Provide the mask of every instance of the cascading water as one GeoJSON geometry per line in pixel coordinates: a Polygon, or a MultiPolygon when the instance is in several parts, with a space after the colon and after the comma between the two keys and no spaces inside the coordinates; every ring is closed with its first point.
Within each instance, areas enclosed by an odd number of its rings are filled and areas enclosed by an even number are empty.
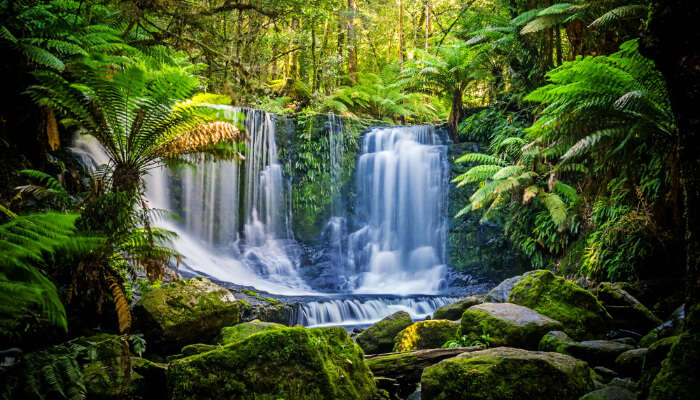
{"type": "Polygon", "coordinates": [[[354,293],[430,294],[438,292],[442,284],[445,271],[446,243],[446,217],[447,171],[446,146],[435,128],[431,126],[373,128],[365,135],[356,170],[359,228],[349,236],[348,262],[357,274],[354,293]]]}

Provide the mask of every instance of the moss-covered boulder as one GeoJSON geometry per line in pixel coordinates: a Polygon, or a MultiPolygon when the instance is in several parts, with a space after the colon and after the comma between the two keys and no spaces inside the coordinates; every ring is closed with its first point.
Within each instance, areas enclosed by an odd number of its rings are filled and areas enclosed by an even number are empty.
{"type": "Polygon", "coordinates": [[[543,335],[549,331],[561,329],[561,325],[558,321],[554,320],[526,307],[508,303],[484,303],[470,307],[464,312],[461,321],[461,334],[469,337],[473,340],[479,339],[484,335],[489,335],[492,346],[509,346],[536,349],[539,342],[543,335]]]}
{"type": "Polygon", "coordinates": [[[586,363],[569,356],[557,353],[530,351],[514,348],[501,347],[497,348],[462,354],[429,367],[424,370],[421,380],[423,400],[491,400],[514,399],[543,399],[574,400],[593,389],[593,373],[586,363]]]}
{"type": "Polygon", "coordinates": [[[168,371],[168,381],[170,396],[172,400],[196,399],[372,399],[376,390],[372,375],[363,359],[363,352],[349,337],[343,327],[306,329],[299,327],[270,330],[252,335],[241,341],[232,343],[212,351],[172,362],[168,371]]]}
{"type": "Polygon", "coordinates": [[[167,364],[156,363],[140,357],[131,357],[131,368],[132,366],[130,389],[130,399],[135,400],[165,400],[167,397],[167,382],[166,378],[167,370],[167,364]]]}
{"type": "Polygon", "coordinates": [[[197,343],[196,344],[192,344],[184,346],[180,351],[180,356],[172,358],[175,359],[193,355],[202,353],[210,351],[216,349],[217,347],[216,345],[197,343]]]}
{"type": "Polygon", "coordinates": [[[263,322],[259,320],[253,320],[253,321],[242,323],[232,326],[222,328],[220,333],[215,342],[222,345],[228,344],[240,341],[253,334],[270,330],[281,329],[287,328],[284,325],[270,322],[263,322]]]}
{"type": "Polygon", "coordinates": [[[660,370],[662,362],[667,356],[673,346],[678,340],[679,336],[673,336],[659,340],[651,344],[645,356],[641,376],[639,380],[639,390],[641,398],[646,398],[652,383],[660,370]]]}
{"type": "Polygon", "coordinates": [[[453,340],[457,337],[457,332],[460,326],[458,322],[446,320],[424,320],[412,324],[397,334],[394,340],[394,351],[400,352],[441,347],[446,341],[453,340]]]}
{"type": "Polygon", "coordinates": [[[445,305],[435,310],[433,314],[433,319],[459,320],[466,309],[474,305],[480,304],[484,302],[481,297],[473,296],[469,296],[456,302],[445,305]]]}
{"type": "Polygon", "coordinates": [[[645,357],[648,352],[648,348],[640,348],[638,349],[632,349],[624,352],[617,357],[615,361],[616,370],[624,376],[632,377],[637,380],[640,376],[645,357]]]}
{"type": "Polygon", "coordinates": [[[414,324],[409,314],[404,311],[400,311],[386,317],[360,333],[356,339],[357,344],[363,349],[366,354],[370,354],[387,353],[392,351],[394,346],[394,339],[398,333],[412,324],[414,324]]]}
{"type": "Polygon", "coordinates": [[[608,386],[588,393],[580,398],[579,400],[637,400],[637,395],[633,392],[625,388],[620,387],[616,386],[608,386]]]}
{"type": "Polygon", "coordinates": [[[591,338],[603,333],[609,328],[611,317],[600,302],[587,290],[583,289],[561,277],[555,276],[552,272],[545,270],[538,270],[523,277],[514,287],[510,294],[509,302],[528,307],[544,315],[561,322],[566,333],[578,340],[591,338]]]}
{"type": "Polygon", "coordinates": [[[222,327],[234,325],[240,321],[241,309],[240,304],[229,291],[205,278],[198,277],[179,281],[154,290],[147,293],[135,306],[133,311],[136,318],[136,328],[143,332],[150,347],[162,351],[177,351],[184,345],[195,343],[208,342],[218,335],[222,327]]]}
{"type": "Polygon", "coordinates": [[[683,400],[697,399],[700,392],[700,374],[698,374],[697,367],[700,363],[700,334],[686,332],[678,336],[671,348],[665,360],[661,363],[661,367],[658,373],[654,379],[649,390],[648,400],[675,399],[683,400]]]}
{"type": "Polygon", "coordinates": [[[662,321],[640,302],[619,285],[607,282],[603,282],[598,287],[596,292],[599,299],[613,318],[613,326],[617,328],[631,330],[642,333],[647,332],[651,329],[662,324],[662,321]]]}
{"type": "Polygon", "coordinates": [[[514,286],[521,280],[524,275],[518,275],[504,280],[495,287],[488,292],[485,298],[485,302],[503,303],[507,302],[511,292],[514,286]]]}
{"type": "Polygon", "coordinates": [[[565,332],[561,331],[550,331],[542,337],[538,345],[538,349],[541,351],[547,351],[554,352],[565,353],[567,347],[575,342],[572,338],[568,336],[565,332]]]}

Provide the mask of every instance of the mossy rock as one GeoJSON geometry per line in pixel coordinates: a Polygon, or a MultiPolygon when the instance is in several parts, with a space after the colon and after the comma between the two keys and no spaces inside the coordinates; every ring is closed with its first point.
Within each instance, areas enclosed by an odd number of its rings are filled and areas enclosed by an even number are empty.
{"type": "Polygon", "coordinates": [[[215,341],[218,344],[224,345],[240,341],[256,333],[272,330],[286,328],[286,326],[280,324],[269,322],[262,322],[258,320],[254,320],[252,321],[243,323],[228,327],[222,328],[220,334],[215,341]]]}
{"type": "Polygon", "coordinates": [[[461,322],[461,334],[467,336],[472,340],[480,339],[483,334],[489,335],[492,346],[509,346],[536,349],[541,338],[547,332],[561,329],[561,323],[526,307],[508,303],[484,303],[470,307],[464,312],[461,322]]]}
{"type": "Polygon", "coordinates": [[[568,336],[565,332],[561,331],[550,331],[542,337],[537,348],[541,351],[548,351],[552,352],[565,353],[568,346],[575,342],[572,338],[568,336]]]}
{"type": "Polygon", "coordinates": [[[424,320],[412,324],[397,334],[394,340],[394,351],[401,352],[424,349],[439,348],[448,341],[453,340],[457,337],[457,332],[459,328],[460,324],[457,322],[446,320],[424,320]]]}
{"type": "Polygon", "coordinates": [[[652,383],[661,368],[661,365],[663,361],[667,356],[673,346],[678,340],[679,336],[673,336],[659,340],[651,344],[645,356],[641,376],[639,380],[639,390],[641,398],[646,398],[652,383]]]}
{"type": "Polygon", "coordinates": [[[480,304],[484,302],[482,298],[475,296],[469,296],[465,298],[453,303],[440,307],[434,311],[433,315],[433,319],[459,320],[466,309],[474,305],[480,304]]]}
{"type": "Polygon", "coordinates": [[[364,361],[362,351],[349,337],[344,329],[339,327],[309,329],[299,327],[269,330],[252,335],[242,341],[229,344],[212,351],[172,362],[168,371],[169,397],[174,400],[195,399],[372,399],[376,391],[372,375],[364,361]]]}
{"type": "Polygon", "coordinates": [[[681,400],[690,399],[697,399],[700,392],[700,375],[697,371],[697,366],[700,365],[700,334],[688,332],[680,334],[671,348],[665,360],[661,363],[661,367],[658,373],[654,379],[649,390],[648,400],[675,399],[681,400]]]}
{"type": "Polygon", "coordinates": [[[167,397],[167,382],[166,378],[167,370],[167,364],[155,363],[146,359],[138,357],[131,357],[131,366],[132,368],[130,385],[131,399],[156,400],[165,400],[167,397]]]}
{"type": "Polygon", "coordinates": [[[544,315],[561,322],[566,333],[577,340],[592,338],[605,332],[609,327],[612,318],[594,295],[561,277],[555,276],[551,271],[539,270],[526,275],[518,282],[510,293],[509,302],[528,307],[544,315]]]}
{"type": "Polygon", "coordinates": [[[630,345],[614,341],[600,340],[577,342],[558,333],[555,335],[552,331],[542,338],[539,346],[540,350],[556,352],[569,355],[585,361],[594,366],[603,366],[611,368],[616,368],[616,360],[618,356],[627,351],[635,349],[630,345]]]}
{"type": "Polygon", "coordinates": [[[163,352],[173,352],[188,344],[206,342],[210,341],[219,334],[222,327],[234,325],[240,321],[241,311],[241,305],[229,291],[205,278],[198,277],[179,281],[149,292],[136,304],[133,311],[136,318],[136,327],[143,332],[150,347],[163,352]]]}
{"type": "Polygon", "coordinates": [[[414,324],[409,314],[404,311],[400,311],[386,317],[360,333],[356,339],[357,344],[363,349],[366,354],[370,354],[387,353],[392,351],[394,347],[394,339],[397,334],[412,324],[414,324]]]}
{"type": "Polygon", "coordinates": [[[618,285],[607,282],[603,282],[598,287],[596,292],[599,300],[602,301],[606,309],[613,318],[613,324],[616,328],[631,330],[642,333],[662,324],[662,321],[657,317],[646,307],[634,297],[618,285]]]}
{"type": "Polygon", "coordinates": [[[579,400],[637,400],[637,395],[633,392],[625,388],[620,387],[616,386],[608,386],[589,393],[581,397],[579,400]]]}
{"type": "Polygon", "coordinates": [[[645,357],[648,352],[648,348],[641,348],[637,349],[632,349],[624,352],[617,357],[615,361],[616,366],[615,370],[621,373],[622,375],[638,379],[640,376],[645,357]]]}
{"type": "Polygon", "coordinates": [[[593,372],[586,363],[569,356],[557,353],[530,351],[505,347],[497,348],[462,354],[429,367],[424,370],[421,380],[423,400],[491,400],[514,399],[545,399],[574,400],[594,389],[593,372]]]}
{"type": "MultiPolygon", "coordinates": [[[[180,354],[185,357],[193,355],[202,353],[216,349],[217,347],[216,345],[197,343],[196,344],[186,345],[180,350],[180,354]]],[[[182,357],[177,357],[180,358],[182,357]]]]}

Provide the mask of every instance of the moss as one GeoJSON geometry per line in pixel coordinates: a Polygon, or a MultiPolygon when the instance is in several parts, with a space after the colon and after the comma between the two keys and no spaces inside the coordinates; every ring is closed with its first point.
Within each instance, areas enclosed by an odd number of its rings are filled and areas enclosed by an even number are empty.
{"type": "Polygon", "coordinates": [[[492,349],[468,353],[446,360],[425,369],[421,379],[423,400],[456,400],[461,399],[482,400],[521,399],[576,399],[593,388],[593,373],[586,363],[558,353],[534,352],[518,349],[500,347],[492,349]]]}
{"type": "Polygon", "coordinates": [[[661,365],[663,361],[667,356],[670,350],[678,340],[679,336],[674,336],[662,339],[655,342],[649,346],[642,368],[642,373],[639,382],[639,386],[640,398],[646,398],[652,383],[661,368],[661,365]]]}
{"type": "MultiPolygon", "coordinates": [[[[632,327],[640,329],[643,331],[650,329],[662,324],[663,322],[657,317],[646,307],[626,291],[617,283],[613,284],[608,282],[602,282],[597,289],[597,295],[600,300],[604,302],[606,306],[622,306],[621,310],[613,315],[616,321],[624,328],[628,328],[632,327]]],[[[611,308],[611,312],[616,310],[611,308]]]]}
{"type": "Polygon", "coordinates": [[[399,352],[433,348],[439,348],[447,341],[456,339],[459,327],[459,323],[447,320],[426,320],[417,322],[407,327],[397,334],[394,340],[394,350],[399,352]]]}
{"type": "Polygon", "coordinates": [[[376,389],[371,373],[364,362],[362,350],[352,342],[344,329],[339,327],[306,329],[301,327],[270,330],[250,336],[245,340],[227,345],[213,351],[175,361],[171,365],[168,372],[169,391],[172,399],[228,398],[245,399],[370,399],[374,396],[376,389]]]}
{"type": "Polygon", "coordinates": [[[181,349],[180,353],[184,356],[189,356],[205,352],[210,351],[218,347],[214,345],[197,343],[198,344],[193,344],[185,346],[181,349]]]}
{"type": "Polygon", "coordinates": [[[695,399],[700,391],[700,376],[697,372],[697,367],[700,363],[700,335],[687,332],[678,336],[670,349],[668,355],[661,364],[661,368],[653,381],[649,390],[648,400],[667,399],[695,399]]]}
{"type": "Polygon", "coordinates": [[[475,296],[470,296],[456,302],[440,307],[434,311],[433,315],[433,319],[459,320],[465,310],[474,305],[484,302],[479,298],[475,296]]]}
{"type": "Polygon", "coordinates": [[[565,332],[561,331],[551,331],[544,335],[540,341],[538,347],[539,351],[548,351],[562,353],[566,353],[566,350],[570,344],[574,343],[573,339],[570,338],[565,332]]]}
{"type": "Polygon", "coordinates": [[[535,349],[543,335],[549,331],[561,329],[561,324],[557,321],[553,320],[525,307],[507,303],[486,303],[473,306],[464,312],[461,322],[461,334],[468,336],[470,340],[477,340],[483,335],[488,335],[492,346],[511,346],[535,349]]]}
{"type": "Polygon", "coordinates": [[[591,293],[560,277],[555,276],[551,271],[541,270],[524,276],[515,286],[511,292],[509,302],[528,307],[542,314],[561,322],[566,333],[578,340],[592,338],[605,332],[608,328],[612,318],[598,300],[591,293]]]}
{"type": "Polygon", "coordinates": [[[412,324],[413,322],[409,314],[403,310],[386,317],[363,331],[357,336],[356,340],[359,346],[363,349],[366,354],[374,354],[392,352],[394,345],[394,339],[398,333],[412,324]]]}
{"type": "Polygon", "coordinates": [[[146,359],[138,357],[132,357],[131,362],[132,370],[130,388],[131,399],[158,400],[167,398],[167,383],[166,379],[167,365],[155,363],[146,359]]]}
{"type": "Polygon", "coordinates": [[[193,278],[177,282],[149,292],[138,302],[134,308],[138,328],[142,330],[150,346],[163,351],[175,351],[187,344],[211,340],[217,335],[222,327],[234,325],[240,321],[241,309],[240,304],[227,289],[219,286],[204,278],[193,278]]]}
{"type": "Polygon", "coordinates": [[[216,343],[224,345],[240,341],[253,334],[270,330],[286,328],[285,326],[280,324],[267,322],[262,322],[258,320],[254,320],[249,322],[239,324],[229,327],[222,328],[220,335],[215,339],[216,343]]]}

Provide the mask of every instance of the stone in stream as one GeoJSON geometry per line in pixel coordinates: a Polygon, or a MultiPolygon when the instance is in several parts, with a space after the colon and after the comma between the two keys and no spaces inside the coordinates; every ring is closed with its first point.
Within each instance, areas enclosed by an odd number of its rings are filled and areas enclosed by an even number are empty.
{"type": "Polygon", "coordinates": [[[588,393],[580,398],[579,400],[637,400],[637,395],[633,392],[627,389],[617,386],[608,386],[588,393]]]}
{"type": "Polygon", "coordinates": [[[422,400],[455,400],[542,399],[575,400],[594,388],[594,373],[586,363],[569,356],[557,353],[532,351],[505,347],[491,349],[462,354],[426,368],[421,378],[422,400]]]}
{"type": "Polygon", "coordinates": [[[632,377],[637,380],[640,376],[645,357],[648,352],[648,348],[640,348],[626,351],[618,356],[615,361],[616,370],[620,372],[624,376],[632,377]]]}
{"type": "Polygon", "coordinates": [[[560,323],[529,308],[509,303],[484,303],[470,307],[464,312],[461,322],[461,334],[468,336],[469,340],[481,340],[483,335],[488,335],[490,344],[494,346],[509,346],[536,349],[541,338],[546,332],[562,328],[560,323]]]}
{"type": "Polygon", "coordinates": [[[442,347],[447,341],[456,339],[458,330],[460,326],[459,322],[446,320],[425,320],[414,323],[407,327],[397,334],[394,340],[394,351],[399,352],[442,347]]]}
{"type": "Polygon", "coordinates": [[[561,322],[564,331],[572,337],[578,340],[593,338],[606,332],[611,322],[611,317],[594,295],[561,277],[555,275],[549,270],[538,270],[526,275],[515,285],[510,293],[509,302],[531,308],[539,313],[561,322]]]}
{"type": "Polygon", "coordinates": [[[149,347],[161,351],[176,351],[185,345],[200,342],[206,342],[218,335],[222,327],[234,325],[240,322],[241,305],[227,289],[215,284],[208,279],[199,277],[181,280],[146,293],[134,307],[133,312],[136,319],[136,326],[145,336],[149,347]]]}
{"type": "Polygon", "coordinates": [[[433,319],[459,320],[465,310],[474,305],[479,304],[484,302],[482,297],[472,296],[468,296],[456,302],[445,305],[440,307],[434,311],[433,315],[433,319]]]}
{"type": "Polygon", "coordinates": [[[168,372],[169,395],[171,400],[196,399],[246,399],[259,398],[369,400],[373,398],[376,388],[372,375],[363,358],[363,352],[349,337],[345,329],[339,327],[310,329],[297,327],[270,330],[252,335],[243,340],[226,345],[212,351],[174,361],[170,365],[168,372]]]}
{"type": "Polygon", "coordinates": [[[400,311],[386,317],[363,331],[357,335],[356,341],[359,346],[364,350],[365,354],[369,354],[388,353],[392,351],[394,346],[394,339],[398,333],[412,324],[414,324],[409,314],[404,311],[400,311]]]}

